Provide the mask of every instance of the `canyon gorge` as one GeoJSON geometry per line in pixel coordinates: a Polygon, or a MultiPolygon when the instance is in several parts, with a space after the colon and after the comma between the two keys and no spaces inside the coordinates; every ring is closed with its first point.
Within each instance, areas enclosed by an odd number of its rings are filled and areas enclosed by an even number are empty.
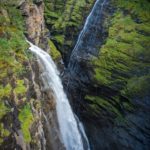
{"type": "Polygon", "coordinates": [[[150,48],[150,0],[48,0],[0,0],[0,149],[3,150],[149,150],[150,146],[150,48]]]}

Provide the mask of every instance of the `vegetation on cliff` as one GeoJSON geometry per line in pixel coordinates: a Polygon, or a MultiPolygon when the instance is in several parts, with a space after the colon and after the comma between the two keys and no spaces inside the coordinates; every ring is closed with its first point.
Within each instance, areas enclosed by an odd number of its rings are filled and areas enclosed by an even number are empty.
{"type": "Polygon", "coordinates": [[[61,54],[60,53],[57,49],[53,42],[50,40],[48,41],[50,48],[50,54],[54,61],[59,61],[57,60],[61,58],[61,54]]]}
{"type": "Polygon", "coordinates": [[[150,79],[150,67],[149,69],[150,64],[149,59],[150,61],[150,52],[149,48],[150,46],[149,42],[150,28],[149,29],[150,23],[149,11],[150,6],[149,2],[146,0],[133,1],[127,0],[126,1],[122,0],[111,1],[115,11],[112,17],[107,19],[108,29],[108,36],[105,42],[100,49],[98,58],[92,59],[92,65],[94,66],[94,70],[95,86],[102,86],[107,87],[111,90],[118,93],[111,97],[110,95],[110,101],[107,96],[97,98],[93,96],[86,96],[86,99],[93,100],[95,105],[94,109],[99,109],[98,105],[103,108],[107,110],[111,113],[116,113],[116,118],[121,112],[121,108],[126,111],[131,110],[132,106],[132,100],[136,98],[144,99],[145,97],[149,95],[150,86],[148,82],[150,79]],[[117,104],[122,105],[121,107],[113,107],[116,109],[108,109],[111,108],[105,105],[104,106],[104,102],[111,106],[112,100],[117,104]],[[122,95],[127,101],[123,105],[122,95]]]}
{"type": "Polygon", "coordinates": [[[68,61],[66,60],[70,51],[71,52],[75,43],[75,38],[76,40],[78,33],[79,35],[80,27],[82,26],[85,19],[85,18],[89,12],[94,2],[93,0],[86,0],[88,1],[82,0],[68,0],[64,1],[60,0],[54,1],[44,0],[45,4],[45,15],[46,23],[51,33],[50,38],[54,43],[57,47],[59,51],[61,51],[63,59],[64,58],[65,58],[64,62],[68,61]]]}
{"type": "Polygon", "coordinates": [[[21,123],[21,127],[25,141],[26,143],[27,141],[27,143],[31,141],[30,129],[34,119],[33,118],[33,117],[30,105],[28,104],[26,104],[22,109],[19,114],[19,119],[21,123]]]}
{"type": "MultiPolygon", "coordinates": [[[[36,99],[35,92],[33,88],[33,84],[30,80],[32,77],[31,68],[32,62],[34,65],[34,60],[31,54],[28,50],[29,45],[27,43],[25,39],[25,35],[23,34],[29,35],[27,34],[35,35],[35,39],[29,39],[37,41],[44,40],[40,43],[37,43],[42,47],[50,47],[50,54],[56,62],[61,56],[59,52],[52,41],[49,40],[49,44],[47,41],[47,37],[42,38],[48,31],[40,25],[45,21],[42,20],[43,14],[41,11],[43,11],[43,5],[42,1],[36,0],[28,0],[24,1],[16,0],[13,1],[9,0],[1,0],[0,3],[0,150],[3,145],[8,139],[14,140],[15,136],[14,135],[21,131],[23,136],[23,141],[27,144],[33,143],[31,132],[31,128],[33,123],[35,123],[35,119],[33,117],[32,107],[30,107],[31,99],[36,99]],[[40,4],[41,4],[40,10],[37,10],[40,4]],[[37,22],[37,27],[34,28],[34,26],[37,22]],[[49,45],[45,45],[46,41],[49,45]],[[38,34],[41,32],[41,35],[38,34]]],[[[39,103],[34,101],[33,103],[39,103]]],[[[39,109],[38,107],[34,109],[39,109]]],[[[36,141],[34,138],[34,142],[36,141]]]]}
{"type": "MultiPolygon", "coordinates": [[[[5,127],[5,123],[2,120],[6,117],[8,117],[10,112],[13,114],[14,109],[18,108],[25,103],[26,103],[26,96],[27,88],[24,82],[25,77],[27,72],[29,71],[28,69],[26,51],[28,47],[28,45],[25,40],[24,31],[25,31],[24,26],[24,21],[21,14],[19,9],[17,9],[17,0],[13,3],[9,1],[2,1],[0,4],[0,122],[1,120],[0,127],[0,143],[3,143],[3,140],[8,138],[7,137],[12,133],[12,126],[13,122],[9,122],[9,126],[5,127]]],[[[23,134],[25,134],[25,139],[30,140],[29,132],[27,132],[29,127],[25,127],[25,122],[21,125],[23,130],[23,134]]],[[[25,114],[21,113],[22,112],[24,112],[24,106],[22,111],[22,108],[21,110],[19,119],[22,121],[23,115],[25,114]]],[[[25,116],[26,118],[31,119],[30,114],[26,113],[25,116]]],[[[28,120],[26,124],[30,123],[28,120]]],[[[28,112],[32,111],[28,109],[28,112]]]]}

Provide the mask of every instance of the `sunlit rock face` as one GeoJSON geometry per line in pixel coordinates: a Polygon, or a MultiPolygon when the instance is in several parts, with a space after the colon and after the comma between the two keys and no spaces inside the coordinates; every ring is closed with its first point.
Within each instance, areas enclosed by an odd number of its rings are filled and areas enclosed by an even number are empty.
{"type": "Polygon", "coordinates": [[[48,50],[48,38],[47,40],[48,31],[45,27],[44,14],[44,4],[43,0],[39,0],[41,1],[36,1],[30,2],[26,1],[24,2],[20,5],[20,9],[24,18],[26,27],[26,33],[25,33],[28,39],[29,39],[34,43],[37,45],[39,45],[43,48],[48,50]]]}

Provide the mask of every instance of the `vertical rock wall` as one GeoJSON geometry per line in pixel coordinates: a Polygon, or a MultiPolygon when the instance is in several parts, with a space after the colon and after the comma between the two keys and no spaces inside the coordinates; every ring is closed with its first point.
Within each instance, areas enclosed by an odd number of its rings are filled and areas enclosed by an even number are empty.
{"type": "Polygon", "coordinates": [[[2,0],[0,3],[1,10],[0,11],[0,15],[1,19],[0,24],[0,44],[0,84],[1,82],[0,91],[0,108],[2,111],[0,114],[0,149],[21,149],[26,150],[33,149],[31,150],[44,149],[64,149],[64,147],[60,140],[60,136],[55,107],[55,101],[53,97],[51,89],[44,90],[41,77],[42,69],[36,58],[29,52],[28,48],[29,46],[25,40],[24,33],[28,40],[48,51],[50,50],[48,43],[48,32],[45,26],[43,13],[44,11],[44,5],[43,1],[39,0],[33,1],[23,0],[13,1],[7,0],[9,1],[2,0]]]}

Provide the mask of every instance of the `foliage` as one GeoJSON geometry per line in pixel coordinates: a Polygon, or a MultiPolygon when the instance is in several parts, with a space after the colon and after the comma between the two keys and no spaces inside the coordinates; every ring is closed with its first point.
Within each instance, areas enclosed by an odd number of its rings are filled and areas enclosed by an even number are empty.
{"type": "Polygon", "coordinates": [[[21,123],[21,127],[25,141],[25,142],[29,143],[31,141],[30,128],[32,124],[34,119],[33,118],[33,117],[30,105],[28,104],[26,104],[21,110],[19,114],[19,119],[21,123]]]}
{"type": "Polygon", "coordinates": [[[145,76],[137,77],[130,78],[127,83],[127,88],[125,92],[125,93],[129,94],[130,97],[136,97],[134,96],[139,97],[141,98],[144,97],[144,96],[149,94],[150,85],[148,81],[150,81],[150,76],[148,75],[145,76]]]}
{"type": "Polygon", "coordinates": [[[57,42],[61,44],[65,43],[64,42],[64,36],[62,35],[55,35],[54,37],[57,42]]]}
{"type": "Polygon", "coordinates": [[[51,40],[49,40],[50,52],[50,54],[53,59],[53,60],[57,60],[57,59],[61,58],[61,54],[60,53],[57,49],[54,44],[51,40]]]}
{"type": "Polygon", "coordinates": [[[114,5],[118,5],[116,6],[121,9],[127,10],[129,14],[134,17],[142,20],[143,21],[149,21],[150,19],[149,13],[150,9],[148,8],[150,8],[150,4],[148,0],[137,0],[133,1],[127,0],[113,0],[114,5]]]}

